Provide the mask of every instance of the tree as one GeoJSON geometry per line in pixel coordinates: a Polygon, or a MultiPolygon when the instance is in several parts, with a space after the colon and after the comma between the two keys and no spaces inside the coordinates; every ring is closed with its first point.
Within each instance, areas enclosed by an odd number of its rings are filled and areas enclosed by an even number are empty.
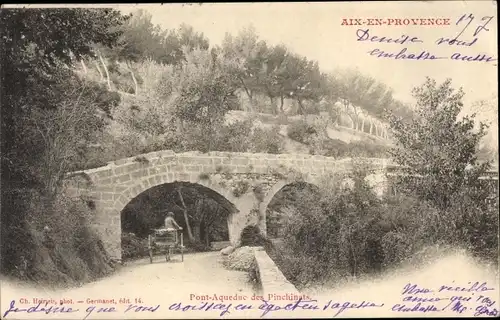
{"type": "Polygon", "coordinates": [[[179,129],[186,137],[184,141],[186,149],[205,151],[213,150],[215,142],[213,138],[224,121],[227,111],[239,109],[235,93],[238,87],[227,71],[226,61],[221,54],[213,54],[207,51],[195,50],[186,54],[187,61],[182,64],[182,71],[185,76],[179,85],[179,92],[173,103],[173,110],[179,129]]]}
{"type": "Polygon", "coordinates": [[[470,108],[462,110],[463,114],[477,113],[477,120],[482,121],[489,125],[489,130],[482,140],[481,143],[478,157],[482,160],[490,160],[498,163],[498,98],[496,94],[489,98],[476,101],[471,104],[470,108]]]}
{"type": "Polygon", "coordinates": [[[287,48],[282,45],[278,45],[269,49],[269,52],[265,64],[265,69],[260,81],[264,89],[265,94],[270,98],[272,104],[274,105],[274,99],[278,97],[280,98],[280,103],[279,112],[284,113],[284,100],[285,96],[283,79],[281,75],[284,65],[286,59],[289,53],[287,48]]]}
{"type": "MultiPolygon", "coordinates": [[[[449,208],[452,202],[462,191],[480,189],[480,182],[478,178],[491,166],[489,162],[479,163],[477,157],[478,148],[481,138],[485,135],[487,126],[481,122],[477,131],[474,130],[475,124],[474,115],[466,116],[460,120],[456,119],[463,106],[462,99],[464,95],[462,89],[457,91],[452,87],[450,78],[438,86],[434,80],[427,78],[426,82],[421,86],[414,89],[413,94],[417,101],[415,112],[417,116],[410,122],[405,121],[400,117],[390,115],[390,126],[396,144],[391,153],[395,161],[404,167],[404,171],[408,176],[404,177],[400,183],[404,190],[418,196],[420,199],[432,202],[437,208],[444,209],[449,208]]],[[[480,202],[485,200],[478,196],[476,200],[480,202]]]]}
{"type": "Polygon", "coordinates": [[[186,58],[185,54],[194,50],[208,50],[209,46],[209,40],[202,34],[204,33],[195,32],[193,28],[186,24],[182,24],[178,29],[170,30],[164,30],[160,32],[160,45],[156,47],[156,50],[154,60],[160,63],[175,65],[182,63],[186,58]]]}
{"type": "Polygon", "coordinates": [[[237,66],[232,71],[238,82],[248,97],[252,106],[253,104],[254,92],[260,92],[264,91],[262,80],[262,76],[265,71],[265,63],[267,59],[268,51],[267,44],[263,41],[259,41],[258,37],[253,26],[241,30],[236,37],[231,36],[230,34],[226,33],[221,49],[225,58],[235,60],[237,66]]]}
{"type": "MultiPolygon", "coordinates": [[[[2,58],[1,75],[2,117],[2,168],[2,267],[8,269],[14,266],[20,253],[14,250],[20,238],[29,241],[30,236],[26,228],[27,212],[34,194],[42,195],[49,209],[54,195],[62,177],[61,172],[76,165],[80,155],[88,152],[88,146],[99,132],[101,119],[97,109],[108,106],[100,105],[88,95],[87,85],[75,79],[70,68],[73,59],[79,59],[92,54],[93,44],[99,43],[105,46],[112,46],[121,34],[113,28],[120,25],[125,19],[118,11],[105,9],[1,9],[0,14],[0,30],[3,43],[0,49],[2,58]],[[18,225],[19,230],[4,227],[18,225]],[[77,129],[83,129],[81,136],[77,129]]],[[[24,250],[30,251],[34,248],[28,244],[24,250]]]]}

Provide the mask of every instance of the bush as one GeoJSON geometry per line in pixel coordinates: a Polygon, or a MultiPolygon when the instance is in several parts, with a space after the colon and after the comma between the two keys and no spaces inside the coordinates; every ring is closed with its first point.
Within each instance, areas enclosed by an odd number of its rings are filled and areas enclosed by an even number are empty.
{"type": "Polygon", "coordinates": [[[301,120],[290,123],[287,128],[287,133],[288,137],[292,139],[301,143],[308,144],[311,137],[317,134],[315,127],[309,124],[305,120],[301,120]]]}
{"type": "Polygon", "coordinates": [[[138,237],[133,233],[122,233],[121,239],[122,251],[122,260],[126,260],[145,257],[148,256],[148,251],[147,246],[148,244],[146,239],[142,239],[138,237]]]}
{"type": "MultiPolygon", "coordinates": [[[[498,202],[491,201],[489,206],[473,206],[470,197],[475,198],[474,193],[481,191],[463,190],[452,200],[453,206],[446,210],[438,209],[431,203],[408,195],[387,196],[382,199],[377,198],[370,187],[364,181],[365,173],[357,169],[352,177],[354,184],[352,188],[343,187],[340,179],[329,179],[319,189],[319,196],[300,191],[294,194],[294,202],[295,210],[288,210],[287,219],[283,219],[283,246],[278,249],[267,246],[269,254],[287,278],[300,288],[313,284],[328,281],[338,281],[353,276],[359,276],[372,274],[412,263],[417,264],[428,262],[429,252],[434,252],[432,248],[463,248],[483,259],[496,262],[498,246],[498,227],[497,210],[498,202]]],[[[493,193],[485,186],[486,192],[493,193]]]]}
{"type": "Polygon", "coordinates": [[[270,130],[266,129],[259,128],[255,128],[251,137],[250,146],[248,151],[253,152],[259,153],[263,153],[278,154],[282,152],[284,148],[282,139],[279,133],[279,127],[277,126],[270,130]]]}
{"type": "Polygon", "coordinates": [[[247,151],[248,145],[250,143],[252,127],[252,120],[245,120],[243,121],[239,121],[229,124],[225,124],[217,131],[215,139],[217,143],[213,146],[213,150],[221,151],[238,152],[243,152],[247,151]]]}
{"type": "Polygon", "coordinates": [[[23,226],[8,233],[11,235],[24,240],[18,261],[14,261],[17,270],[22,278],[49,285],[60,284],[73,285],[79,283],[91,281],[111,273],[114,269],[114,264],[109,258],[102,242],[96,233],[90,227],[90,217],[95,214],[83,201],[77,201],[61,195],[52,203],[34,193],[31,196],[31,207],[27,211],[28,215],[23,226]]]}
{"type": "Polygon", "coordinates": [[[262,234],[258,226],[251,225],[244,228],[241,233],[241,242],[240,246],[265,246],[269,244],[269,240],[262,234]]]}

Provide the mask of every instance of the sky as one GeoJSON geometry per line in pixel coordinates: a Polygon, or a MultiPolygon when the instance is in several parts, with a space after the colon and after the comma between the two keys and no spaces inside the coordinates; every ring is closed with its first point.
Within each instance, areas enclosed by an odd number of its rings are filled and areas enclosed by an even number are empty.
{"type": "Polygon", "coordinates": [[[380,2],[282,3],[190,4],[179,4],[119,6],[125,14],[141,8],[149,11],[152,15],[153,23],[169,29],[176,28],[182,23],[190,24],[196,31],[203,32],[209,39],[211,44],[220,44],[226,32],[236,35],[242,28],[253,25],[260,38],[271,44],[284,44],[293,51],[319,62],[322,71],[330,71],[339,68],[357,68],[362,72],[372,76],[393,88],[395,96],[403,101],[412,102],[411,89],[421,84],[427,75],[439,82],[451,77],[455,87],[463,87],[466,93],[465,100],[466,104],[481,99],[488,98],[497,92],[497,62],[438,60],[398,60],[369,56],[368,51],[376,49],[397,54],[405,46],[409,53],[418,54],[424,50],[436,56],[450,57],[455,52],[474,57],[481,53],[497,58],[497,16],[493,18],[477,36],[478,40],[470,47],[461,47],[444,44],[438,46],[435,42],[438,38],[453,38],[466,26],[465,20],[457,26],[456,22],[463,15],[473,14],[473,19],[459,39],[472,41],[475,29],[486,21],[480,21],[484,16],[493,16],[496,11],[496,4],[492,1],[423,1],[421,2],[380,2]],[[443,26],[341,26],[343,18],[393,18],[448,18],[451,25],[443,26]],[[405,35],[422,39],[421,43],[400,44],[357,41],[356,32],[360,29],[369,29],[368,34],[377,36],[397,39],[405,35]]]}

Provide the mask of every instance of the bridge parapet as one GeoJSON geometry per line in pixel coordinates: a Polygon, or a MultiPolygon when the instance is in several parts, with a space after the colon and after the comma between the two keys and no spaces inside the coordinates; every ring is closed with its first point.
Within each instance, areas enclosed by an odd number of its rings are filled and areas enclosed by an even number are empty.
{"type": "MultiPolygon", "coordinates": [[[[72,175],[79,173],[84,173],[89,176],[94,183],[101,185],[110,185],[125,184],[132,180],[161,173],[168,173],[172,172],[190,174],[215,173],[242,173],[269,174],[284,168],[291,168],[303,174],[320,175],[330,172],[347,171],[352,170],[353,162],[352,158],[336,159],[331,157],[303,154],[275,154],[253,153],[212,152],[206,153],[197,152],[175,153],[170,150],[153,152],[112,162],[105,166],[93,169],[70,173],[72,175]]],[[[373,168],[385,169],[393,166],[388,159],[370,158],[355,159],[356,163],[364,163],[373,168]]]]}
{"type": "Polygon", "coordinates": [[[300,294],[294,285],[288,281],[275,263],[262,247],[256,247],[254,251],[257,267],[257,271],[264,296],[267,300],[270,295],[285,293],[291,295],[299,296],[300,294]]]}

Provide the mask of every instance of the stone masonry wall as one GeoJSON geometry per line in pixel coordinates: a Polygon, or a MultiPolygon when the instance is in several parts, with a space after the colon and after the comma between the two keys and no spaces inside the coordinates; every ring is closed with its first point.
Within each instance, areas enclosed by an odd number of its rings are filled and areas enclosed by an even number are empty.
{"type": "Polygon", "coordinates": [[[299,295],[301,294],[299,292],[293,284],[288,281],[280,270],[274,262],[264,250],[263,248],[255,248],[254,252],[258,270],[257,269],[258,273],[262,287],[264,298],[271,294],[276,294],[285,293],[299,295]]]}

